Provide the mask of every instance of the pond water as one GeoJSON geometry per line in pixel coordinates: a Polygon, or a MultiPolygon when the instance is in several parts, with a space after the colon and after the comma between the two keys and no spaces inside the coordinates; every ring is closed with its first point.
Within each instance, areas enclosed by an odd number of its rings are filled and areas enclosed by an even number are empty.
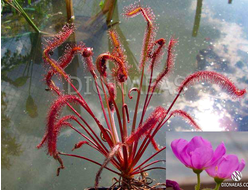
{"type": "MultiPolygon", "coordinates": [[[[57,162],[47,155],[45,150],[36,150],[36,145],[40,142],[45,130],[47,111],[55,97],[52,93],[45,90],[46,86],[43,79],[46,72],[42,58],[43,43],[47,36],[35,34],[22,17],[15,15],[2,16],[1,60],[2,64],[1,98],[2,122],[2,189],[24,189],[28,190],[49,189],[82,189],[94,185],[95,175],[99,167],[83,160],[68,158],[63,158],[66,167],[57,178],[56,175],[57,162]]],[[[145,0],[141,3],[151,7],[155,14],[158,28],[157,37],[169,39],[174,35],[179,40],[176,50],[175,69],[168,79],[162,83],[161,88],[153,98],[148,110],[147,115],[152,112],[153,108],[160,105],[167,108],[174,98],[176,88],[184,78],[195,71],[204,70],[216,71],[230,78],[240,89],[247,88],[248,80],[247,74],[248,66],[248,19],[247,15],[248,0],[232,1],[203,0],[193,1],[172,0],[168,1],[157,0],[153,1],[145,0]]],[[[216,85],[210,85],[206,83],[201,83],[187,89],[179,99],[173,109],[183,109],[191,115],[204,131],[248,131],[248,118],[247,95],[240,99],[233,99],[223,90],[216,85]]],[[[104,16],[91,24],[87,21],[100,10],[99,0],[74,0],[75,23],[77,30],[74,36],[68,40],[74,42],[84,41],[86,45],[94,48],[94,59],[101,53],[109,51],[111,46],[108,41],[107,28],[104,16]]],[[[113,23],[120,22],[113,27],[117,30],[126,51],[130,67],[129,72],[130,77],[126,87],[126,93],[137,82],[139,73],[138,66],[145,27],[145,23],[141,16],[127,20],[121,15],[124,6],[130,5],[134,1],[119,1],[114,13],[113,23]]],[[[66,20],[66,14],[64,1],[57,1],[41,0],[31,6],[36,10],[28,12],[41,30],[53,34],[59,31],[66,20]]],[[[86,68],[82,63],[80,57],[76,57],[66,70],[71,76],[100,121],[104,122],[97,95],[94,90],[93,82],[86,68]]],[[[160,146],[165,146],[165,135],[165,131],[193,131],[194,129],[188,124],[176,117],[162,128],[156,139],[160,146]]],[[[58,142],[58,149],[69,153],[75,143],[82,139],[70,130],[64,129],[60,134],[58,142]]],[[[78,154],[103,162],[102,156],[86,146],[82,150],[78,150],[78,154]]],[[[149,176],[159,182],[165,182],[165,171],[151,171],[149,176]]],[[[106,186],[111,185],[112,173],[105,170],[102,174],[101,185],[106,186]]],[[[127,97],[126,102],[129,108],[130,117],[132,117],[136,98],[130,101],[127,97]]],[[[154,151],[151,145],[142,158],[147,159],[154,151]]],[[[62,54],[64,47],[60,47],[54,54],[55,58],[62,54]]],[[[165,159],[166,153],[158,154],[157,159],[165,159]]],[[[64,84],[60,86],[67,92],[69,88],[64,84]]],[[[161,71],[162,66],[158,65],[156,73],[161,71]]],[[[79,110],[83,116],[88,117],[83,110],[79,110]]],[[[166,166],[163,162],[157,166],[166,166]]],[[[118,104],[121,104],[121,99],[117,99],[118,104]]],[[[61,84],[56,79],[56,84],[61,84]]],[[[141,96],[145,98],[145,93],[141,96]]]]}

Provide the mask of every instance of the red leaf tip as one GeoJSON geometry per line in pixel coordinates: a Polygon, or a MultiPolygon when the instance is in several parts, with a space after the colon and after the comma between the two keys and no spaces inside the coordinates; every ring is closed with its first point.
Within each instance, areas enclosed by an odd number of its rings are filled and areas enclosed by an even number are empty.
{"type": "Polygon", "coordinates": [[[126,144],[130,144],[129,145],[136,141],[137,141],[143,136],[149,133],[150,130],[156,127],[158,123],[159,123],[166,117],[167,111],[162,107],[157,107],[151,114],[148,118],[134,133],[130,135],[126,141],[126,144]]]}
{"type": "Polygon", "coordinates": [[[46,49],[48,49],[52,50],[59,46],[60,45],[75,31],[75,27],[74,24],[68,24],[67,22],[67,24],[63,26],[62,30],[56,35],[49,40],[47,41],[47,45],[46,49]]]}
{"type": "Polygon", "coordinates": [[[48,144],[48,153],[52,156],[57,153],[57,144],[58,128],[62,125],[69,125],[63,121],[73,119],[76,117],[74,116],[66,116],[62,118],[58,121],[59,115],[62,108],[68,103],[76,103],[82,105],[85,109],[86,107],[85,102],[84,102],[79,98],[77,96],[69,95],[66,95],[59,97],[52,105],[48,114],[47,121],[47,130],[48,136],[47,140],[48,144]]]}
{"type": "Polygon", "coordinates": [[[124,8],[124,16],[128,18],[129,17],[134,17],[138,15],[138,14],[142,14],[142,15],[145,19],[147,22],[153,24],[151,23],[155,20],[155,16],[151,8],[149,7],[144,7],[146,8],[141,7],[137,2],[135,3],[130,5],[124,8]]]}
{"type": "Polygon", "coordinates": [[[157,87],[158,84],[173,71],[175,60],[175,48],[174,48],[176,43],[179,41],[173,37],[171,37],[171,38],[168,45],[167,51],[168,53],[166,62],[165,66],[163,70],[157,77],[153,85],[153,88],[157,87]]]}
{"type": "Polygon", "coordinates": [[[179,93],[183,90],[184,87],[187,87],[197,82],[204,81],[209,82],[213,84],[218,84],[221,88],[226,90],[232,97],[242,97],[246,92],[246,90],[245,89],[241,90],[236,87],[233,82],[223,75],[213,71],[199,71],[190,75],[183,81],[181,85],[178,89],[179,93]]]}
{"type": "Polygon", "coordinates": [[[107,77],[107,67],[106,65],[108,60],[112,61],[115,64],[116,68],[115,68],[113,73],[116,79],[121,83],[126,81],[128,77],[128,73],[126,64],[119,58],[110,54],[111,53],[103,53],[98,56],[96,60],[96,65],[97,69],[102,77],[107,77]]]}
{"type": "Polygon", "coordinates": [[[181,117],[185,120],[190,124],[196,128],[198,130],[202,130],[198,125],[188,113],[184,111],[180,110],[176,110],[174,111],[170,114],[170,118],[171,116],[175,116],[177,115],[181,117]]]}

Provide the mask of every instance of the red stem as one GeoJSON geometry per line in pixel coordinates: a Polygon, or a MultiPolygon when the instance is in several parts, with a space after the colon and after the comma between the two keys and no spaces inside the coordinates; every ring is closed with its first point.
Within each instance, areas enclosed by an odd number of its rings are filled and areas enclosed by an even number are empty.
{"type": "MultiPolygon", "coordinates": [[[[99,120],[98,120],[90,109],[89,107],[89,112],[90,114],[93,118],[99,127],[105,138],[110,147],[113,147],[113,143],[109,136],[104,128],[101,124],[99,120]]],[[[79,95],[80,96],[81,96],[77,89],[76,89],[70,81],[68,81],[73,88],[79,95]]],[[[86,101],[82,98],[84,101],[84,102],[86,101]]],[[[87,103],[86,105],[88,106],[87,103]]]]}
{"type": "Polygon", "coordinates": [[[82,120],[93,134],[95,137],[95,138],[91,138],[97,143],[95,139],[96,138],[97,139],[104,149],[107,154],[108,150],[105,146],[100,139],[89,125],[82,117],[68,102],[67,104],[76,115],[82,120]]]}
{"type": "MultiPolygon", "coordinates": [[[[100,147],[104,155],[107,155],[108,154],[108,150],[104,150],[102,147],[96,140],[89,132],[78,120],[75,120],[85,131],[91,138],[92,140],[93,138],[93,140],[96,144],[97,147],[98,145],[99,149],[100,147]]],[[[90,142],[93,144],[93,143],[91,140],[90,142]]],[[[89,137],[88,140],[90,140],[89,137]]]]}
{"type": "MultiPolygon", "coordinates": [[[[116,112],[119,125],[121,137],[122,139],[122,143],[124,143],[124,141],[123,136],[124,138],[123,132],[121,118],[119,110],[117,105],[114,99],[113,98],[113,102],[115,107],[116,112]]],[[[107,81],[104,80],[103,82],[104,82],[106,86],[108,86],[107,81]]]]}
{"type": "Polygon", "coordinates": [[[132,171],[132,175],[136,172],[140,172],[141,171],[147,167],[157,163],[159,162],[163,162],[166,160],[157,160],[155,161],[154,161],[142,167],[137,169],[136,171],[135,169],[133,173],[132,171]]]}
{"type": "MultiPolygon", "coordinates": [[[[140,127],[143,121],[144,116],[146,112],[147,106],[148,106],[147,101],[151,85],[152,82],[153,68],[151,69],[151,73],[149,85],[146,97],[144,104],[142,113],[140,122],[138,127],[140,127]]],[[[138,144],[138,142],[136,142],[133,148],[132,153],[131,159],[134,158],[137,148],[138,144]]]]}
{"type": "MultiPolygon", "coordinates": [[[[57,154],[68,156],[79,158],[89,161],[97,165],[101,166],[103,165],[93,160],[82,156],[71,154],[69,154],[60,152],[57,154]]],[[[120,176],[121,176],[121,174],[107,167],[103,167],[110,171],[120,176]]],[[[120,169],[118,168],[117,168],[118,170],[120,169]]]]}
{"type": "MultiPolygon", "coordinates": [[[[107,148],[105,146],[93,130],[89,125],[76,110],[68,103],[66,103],[75,114],[85,123],[91,132],[92,132],[96,139],[97,139],[104,149],[106,153],[108,152],[107,148]]],[[[63,95],[59,92],[61,91],[56,90],[56,88],[51,88],[58,94],[56,95],[61,96],[63,95]]],[[[100,129],[101,129],[100,126],[100,122],[97,121],[99,120],[95,120],[100,129]]],[[[95,141],[94,137],[93,140],[95,141]]],[[[106,133],[106,130],[105,131],[106,133]]]]}
{"type": "Polygon", "coordinates": [[[127,126],[126,123],[127,125],[126,121],[127,123],[126,115],[126,111],[124,106],[125,106],[124,91],[124,87],[123,83],[121,83],[122,97],[122,108],[123,120],[123,124],[124,138],[125,140],[127,137],[127,126]]]}
{"type": "MultiPolygon", "coordinates": [[[[135,129],[136,122],[138,109],[140,98],[142,86],[143,81],[144,69],[145,68],[143,65],[142,71],[140,85],[139,90],[136,92],[138,92],[136,104],[135,109],[133,120],[132,128],[131,130],[131,134],[134,133],[135,129]]],[[[137,144],[139,142],[136,142],[136,143],[131,145],[129,149],[130,155],[130,157],[129,162],[131,163],[133,159],[137,148],[137,144]]]]}
{"type": "Polygon", "coordinates": [[[132,175],[134,175],[145,172],[150,170],[157,169],[161,169],[166,170],[166,168],[162,167],[151,167],[153,168],[144,169],[146,170],[141,170],[138,172],[132,173],[132,175]]]}
{"type": "MultiPolygon", "coordinates": [[[[141,145],[140,149],[138,150],[137,154],[136,158],[137,157],[141,154],[143,154],[140,152],[144,152],[146,148],[151,140],[155,135],[156,133],[159,129],[160,128],[162,127],[169,118],[163,123],[164,118],[162,121],[155,130],[150,138],[145,138],[142,144],[141,145]],[[146,142],[148,140],[147,144],[146,142]],[[144,147],[143,147],[144,145],[146,146],[144,147]],[[146,143],[146,145],[144,144],[146,143]]],[[[175,103],[183,89],[184,88],[180,89],[177,95],[168,109],[167,112],[166,117],[167,115],[175,103]]]]}
{"type": "Polygon", "coordinates": [[[165,147],[162,148],[158,151],[152,155],[142,163],[138,166],[135,168],[133,169],[135,170],[139,168],[150,160],[158,154],[165,149],[167,148],[165,147]]]}
{"type": "Polygon", "coordinates": [[[110,127],[106,113],[104,107],[103,102],[101,97],[99,88],[97,82],[96,78],[95,80],[94,78],[96,88],[98,93],[98,95],[102,109],[106,122],[109,129],[111,132],[111,127],[110,127]]]}
{"type": "Polygon", "coordinates": [[[145,100],[143,109],[141,119],[139,125],[140,126],[142,124],[144,116],[146,112],[148,106],[147,102],[149,93],[150,93],[150,91],[152,80],[153,73],[153,69],[152,67],[151,72],[150,79],[147,93],[146,98],[145,100]]]}
{"type": "MultiPolygon", "coordinates": [[[[96,144],[90,139],[85,135],[78,130],[72,126],[69,126],[78,133],[87,140],[94,145],[94,148],[95,146],[97,150],[98,149],[100,152],[101,150],[97,148],[101,148],[102,147],[100,147],[96,144]]],[[[74,120],[83,128],[86,132],[86,128],[85,130],[83,125],[81,125],[81,124],[78,120],[74,120]]]]}
{"type": "Polygon", "coordinates": [[[115,101],[113,101],[115,108],[116,112],[119,125],[121,135],[122,141],[123,144],[124,142],[124,140],[123,135],[124,137],[123,132],[121,118],[119,110],[115,101]]]}
{"type": "MultiPolygon", "coordinates": [[[[127,120],[126,119],[126,115],[124,107],[125,103],[124,96],[124,88],[123,83],[121,83],[122,99],[122,107],[123,123],[123,143],[127,137],[127,128],[126,124],[127,120]]],[[[123,148],[124,160],[124,169],[127,169],[128,157],[127,147],[125,146],[121,147],[123,148]]]]}

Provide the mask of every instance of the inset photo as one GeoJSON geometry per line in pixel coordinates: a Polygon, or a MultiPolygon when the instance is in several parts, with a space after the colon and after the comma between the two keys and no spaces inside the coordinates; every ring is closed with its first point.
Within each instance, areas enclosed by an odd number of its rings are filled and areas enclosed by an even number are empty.
{"type": "Polygon", "coordinates": [[[245,132],[166,132],[166,182],[167,190],[181,190],[179,189],[188,190],[213,190],[226,189],[224,190],[248,189],[248,134],[245,132]]]}

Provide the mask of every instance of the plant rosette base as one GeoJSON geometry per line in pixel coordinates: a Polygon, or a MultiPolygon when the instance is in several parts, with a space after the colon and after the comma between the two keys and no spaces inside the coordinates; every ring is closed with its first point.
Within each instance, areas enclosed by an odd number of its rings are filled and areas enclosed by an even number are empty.
{"type": "MultiPolygon", "coordinates": [[[[106,190],[111,189],[113,188],[102,187],[96,189],[101,190],[106,190]]],[[[88,189],[83,189],[86,190],[95,190],[95,188],[86,188],[88,189]]],[[[119,188],[116,187],[115,189],[114,187],[113,190],[117,190],[119,188]]]]}
{"type": "MultiPolygon", "coordinates": [[[[110,188],[104,187],[99,187],[101,188],[97,188],[97,190],[116,190],[120,189],[116,187],[114,188],[112,188],[108,187],[110,188]]],[[[156,190],[166,190],[166,188],[153,188],[156,190]]],[[[87,189],[83,189],[86,190],[95,190],[95,188],[85,188],[87,189]]],[[[209,188],[209,190],[210,190],[210,189],[209,188]]]]}

